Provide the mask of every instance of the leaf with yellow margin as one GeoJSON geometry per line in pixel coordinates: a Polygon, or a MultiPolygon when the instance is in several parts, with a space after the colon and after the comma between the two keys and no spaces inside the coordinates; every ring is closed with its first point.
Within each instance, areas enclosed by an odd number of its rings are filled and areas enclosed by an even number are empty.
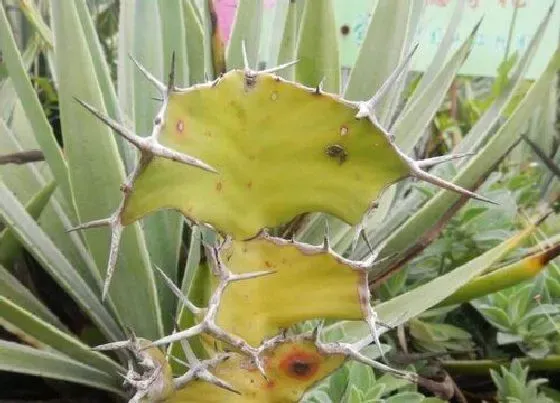
{"type": "Polygon", "coordinates": [[[341,366],[345,360],[345,356],[341,354],[325,354],[319,351],[313,342],[309,340],[286,342],[278,345],[264,354],[265,366],[268,380],[264,378],[249,359],[239,354],[233,354],[231,358],[220,363],[215,369],[211,370],[212,374],[231,385],[239,394],[218,387],[210,383],[199,380],[189,382],[164,402],[169,403],[192,402],[201,403],[286,403],[299,401],[306,390],[341,366]]]}
{"type": "Polygon", "coordinates": [[[220,261],[232,274],[241,274],[269,270],[274,272],[268,275],[230,283],[222,294],[215,323],[228,333],[237,335],[253,346],[257,346],[265,339],[278,334],[281,329],[289,327],[299,322],[315,318],[357,320],[363,320],[370,311],[368,285],[366,268],[339,256],[321,246],[311,246],[266,236],[260,236],[249,241],[227,241],[219,251],[220,261]]]}
{"type": "Polygon", "coordinates": [[[367,118],[357,119],[358,105],[281,79],[270,74],[233,70],[214,82],[171,92],[168,97],[158,142],[167,147],[205,162],[216,170],[217,174],[155,156],[143,169],[135,180],[121,215],[122,224],[126,225],[154,211],[165,208],[177,209],[194,221],[208,223],[218,230],[239,239],[249,238],[263,228],[277,226],[304,212],[324,212],[332,214],[349,223],[356,224],[384,188],[411,173],[410,165],[397,151],[385,133],[367,118]]]}

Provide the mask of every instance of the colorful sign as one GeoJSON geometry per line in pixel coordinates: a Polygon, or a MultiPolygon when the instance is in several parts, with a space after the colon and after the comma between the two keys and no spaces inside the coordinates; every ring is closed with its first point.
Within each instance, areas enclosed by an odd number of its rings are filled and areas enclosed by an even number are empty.
{"type": "MultiPolygon", "coordinates": [[[[471,54],[460,70],[460,74],[479,76],[495,76],[498,66],[504,59],[510,27],[515,9],[517,14],[512,37],[510,52],[522,52],[526,50],[531,38],[551,5],[553,0],[464,0],[465,4],[461,20],[454,37],[453,48],[458,48],[478,21],[483,18],[482,24],[476,37],[471,54]]],[[[360,45],[364,38],[369,21],[377,0],[333,0],[336,22],[339,28],[339,40],[341,52],[341,62],[344,67],[350,67],[355,61],[360,45]]],[[[413,70],[424,71],[431,61],[444,35],[457,1],[461,0],[414,0],[425,2],[424,13],[420,20],[417,36],[420,47],[413,61],[413,70]]],[[[540,75],[557,46],[560,33],[560,7],[555,7],[555,11],[539,48],[528,70],[526,77],[532,79],[540,75]]],[[[221,30],[225,38],[228,38],[235,15],[237,0],[215,0],[221,30]]],[[[269,31],[273,25],[276,2],[289,0],[265,0],[264,5],[263,38],[269,38],[273,33],[269,31]]],[[[266,39],[261,47],[261,60],[268,60],[267,52],[268,48],[266,39]]],[[[382,1],[411,1],[409,0],[378,0],[382,1]]]]}

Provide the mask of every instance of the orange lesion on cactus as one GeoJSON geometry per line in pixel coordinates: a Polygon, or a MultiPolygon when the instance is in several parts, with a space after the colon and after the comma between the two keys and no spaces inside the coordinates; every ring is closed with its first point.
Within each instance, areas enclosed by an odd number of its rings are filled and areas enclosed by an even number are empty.
{"type": "Polygon", "coordinates": [[[321,358],[318,353],[309,353],[301,350],[295,345],[294,351],[286,356],[280,363],[280,367],[287,376],[300,379],[310,379],[318,370],[321,358]]]}
{"type": "Polygon", "coordinates": [[[300,85],[283,81],[270,74],[256,73],[253,86],[247,91],[245,72],[230,71],[212,85],[202,85],[172,93],[169,97],[158,140],[164,146],[199,159],[216,169],[217,174],[157,157],[148,163],[136,179],[120,218],[124,226],[154,211],[165,208],[179,209],[194,222],[204,222],[237,239],[246,239],[255,236],[261,228],[274,227],[284,223],[301,213],[319,211],[330,213],[349,223],[356,224],[386,186],[410,174],[410,169],[382,131],[367,119],[356,119],[357,107],[332,95],[322,93],[318,95],[300,85]],[[325,156],[325,146],[338,145],[331,150],[332,157],[325,156]],[[216,180],[224,186],[216,199],[216,180]],[[354,178],[358,173],[363,177],[359,181],[354,178]]]}
{"type": "Polygon", "coordinates": [[[339,354],[326,355],[319,351],[313,342],[308,340],[286,342],[276,346],[265,354],[267,380],[256,370],[250,360],[236,353],[228,360],[221,363],[211,372],[219,378],[229,383],[239,394],[222,389],[203,381],[194,381],[186,385],[165,402],[171,403],[186,402],[215,403],[250,403],[254,402],[273,403],[286,403],[299,401],[305,392],[314,384],[329,375],[343,364],[345,357],[339,354]]]}

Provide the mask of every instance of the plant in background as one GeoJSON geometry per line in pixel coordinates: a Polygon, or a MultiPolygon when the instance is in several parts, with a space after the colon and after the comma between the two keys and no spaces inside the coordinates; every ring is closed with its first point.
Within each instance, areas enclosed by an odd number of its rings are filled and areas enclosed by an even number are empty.
{"type": "Polygon", "coordinates": [[[500,372],[492,370],[490,370],[491,376],[498,389],[498,401],[513,402],[527,402],[550,403],[554,401],[546,396],[545,394],[539,391],[539,386],[547,382],[546,379],[537,379],[529,380],[528,375],[529,371],[527,367],[523,367],[519,360],[514,360],[508,369],[504,366],[500,367],[500,372]]]}
{"type": "MultiPolygon", "coordinates": [[[[10,154],[40,148],[45,164],[0,167],[0,218],[6,227],[0,237],[0,316],[3,326],[20,342],[0,341],[0,369],[75,382],[130,397],[131,401],[270,402],[299,401],[316,382],[322,382],[303,399],[342,401],[438,401],[418,393],[414,382],[442,399],[451,399],[456,389],[447,375],[439,382],[423,366],[397,359],[399,350],[408,348],[384,335],[391,349],[379,339],[391,327],[405,324],[422,349],[439,342],[446,352],[472,347],[468,333],[445,322],[428,308],[466,302],[509,285],[486,280],[502,269],[485,274],[527,238],[542,219],[517,232],[512,225],[491,244],[482,242],[476,217],[512,214],[480,203],[459,215],[459,224],[440,255],[444,266],[418,277],[410,266],[472,196],[486,203],[498,193],[483,187],[484,196],[473,193],[515,144],[537,105],[547,104],[544,95],[560,66],[560,53],[556,51],[543,75],[512,105],[512,100],[553,12],[549,10],[528,48],[502,82],[501,91],[450,155],[416,160],[413,154],[470,50],[479,24],[455,53],[448,55],[456,24],[451,23],[434,60],[405,101],[404,81],[415,46],[408,32],[414,33],[424,2],[378,2],[355,65],[343,90],[332,1],[278,1],[274,32],[282,33],[268,66],[258,72],[263,1],[240,1],[228,46],[224,49],[212,2],[121,1],[119,12],[116,88],[85,1],[51,2],[47,25],[32,1],[19,2],[37,32],[20,57],[4,9],[0,7],[0,45],[8,75],[2,76],[0,142],[10,154]],[[91,323],[72,330],[51,311],[38,293],[25,287],[14,270],[24,248],[55,281],[91,323]],[[41,43],[49,44],[43,51],[58,95],[63,143],[59,147],[26,72],[41,43]],[[426,188],[405,178],[417,178],[434,186],[426,188]],[[182,234],[191,236],[185,258],[182,234]],[[448,250],[469,241],[459,254],[448,250]],[[393,26],[391,40],[378,41],[393,26]]],[[[530,257],[540,257],[539,271],[558,251],[554,243],[543,257],[537,253],[510,265],[524,265],[530,257]]],[[[451,21],[459,20],[464,2],[458,2],[451,21]]]]}

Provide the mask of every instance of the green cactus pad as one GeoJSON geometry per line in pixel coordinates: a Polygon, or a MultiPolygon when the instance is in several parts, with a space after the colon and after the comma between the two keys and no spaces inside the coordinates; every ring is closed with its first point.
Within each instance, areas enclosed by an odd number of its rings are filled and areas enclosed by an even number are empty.
{"type": "Polygon", "coordinates": [[[351,224],[356,224],[385,187],[410,174],[410,169],[383,132],[367,118],[356,119],[357,106],[337,97],[281,80],[275,75],[234,70],[227,73],[215,82],[172,92],[169,96],[158,141],[163,145],[199,159],[216,169],[216,174],[158,157],[149,160],[134,182],[121,215],[122,223],[126,225],[154,211],[165,208],[177,209],[194,221],[207,223],[237,239],[244,239],[255,235],[260,229],[285,223],[300,213],[320,211],[330,213],[351,224]]]}
{"type": "Polygon", "coordinates": [[[354,266],[348,261],[321,246],[316,247],[268,237],[261,237],[246,241],[237,241],[227,242],[220,251],[220,262],[233,274],[242,274],[268,270],[273,271],[270,275],[230,283],[222,295],[215,323],[225,331],[243,338],[250,345],[257,346],[264,340],[277,334],[281,330],[302,321],[316,318],[358,320],[365,319],[369,306],[369,294],[367,288],[367,271],[362,267],[354,266]]]}

